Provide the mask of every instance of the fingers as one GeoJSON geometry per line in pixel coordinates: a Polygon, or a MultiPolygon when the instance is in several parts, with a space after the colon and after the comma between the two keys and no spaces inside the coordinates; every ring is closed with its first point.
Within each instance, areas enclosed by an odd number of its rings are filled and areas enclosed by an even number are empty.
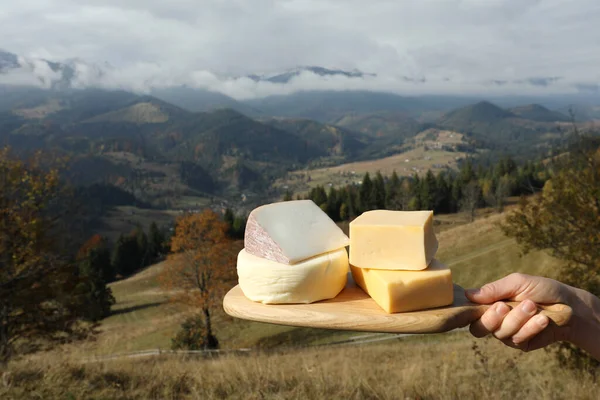
{"type": "Polygon", "coordinates": [[[527,289],[529,280],[527,275],[517,273],[513,273],[503,278],[485,285],[479,289],[470,289],[465,292],[466,297],[471,301],[480,304],[491,304],[500,300],[512,299],[527,289]]]}
{"type": "Polygon", "coordinates": [[[527,352],[543,348],[557,341],[555,329],[548,328],[549,321],[547,317],[539,315],[531,319],[526,326],[531,322],[531,326],[526,329],[530,332],[519,333],[520,336],[501,340],[507,346],[527,352]],[[533,322],[540,316],[540,320],[533,322]]]}
{"type": "Polygon", "coordinates": [[[519,331],[512,336],[512,342],[517,345],[524,344],[522,343],[528,342],[541,333],[549,324],[549,320],[547,316],[543,315],[535,315],[524,324],[519,331]]]}
{"type": "Polygon", "coordinates": [[[521,330],[528,321],[536,314],[537,310],[536,304],[529,300],[525,300],[508,313],[503,320],[499,328],[494,332],[494,336],[499,339],[505,339],[511,337],[521,330]]]}
{"type": "Polygon", "coordinates": [[[472,323],[470,327],[470,331],[473,336],[480,338],[496,331],[500,327],[505,316],[509,313],[510,309],[505,303],[499,302],[490,307],[481,317],[480,319],[472,323]]]}
{"type": "Polygon", "coordinates": [[[540,314],[536,315],[537,309],[536,304],[529,300],[525,300],[518,306],[511,310],[509,306],[502,302],[495,303],[482,315],[480,319],[471,324],[470,331],[473,336],[480,338],[490,334],[499,339],[507,346],[524,351],[532,351],[546,346],[556,341],[555,332],[551,329],[547,329],[550,323],[549,317],[540,314]]]}

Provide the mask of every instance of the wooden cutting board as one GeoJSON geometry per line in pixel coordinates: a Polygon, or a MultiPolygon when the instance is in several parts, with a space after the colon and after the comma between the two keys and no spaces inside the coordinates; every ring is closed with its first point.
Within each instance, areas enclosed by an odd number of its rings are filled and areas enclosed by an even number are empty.
{"type": "MultiPolygon", "coordinates": [[[[245,297],[239,285],[230,290],[224,298],[223,306],[226,313],[237,318],[280,325],[354,331],[396,333],[440,333],[466,326],[480,317],[489,306],[471,303],[465,297],[463,288],[457,285],[454,286],[454,303],[450,306],[414,312],[387,314],[361,289],[350,279],[345,288],[336,298],[309,304],[293,304],[267,305],[251,301],[245,297]]],[[[571,307],[561,304],[539,306],[539,313],[547,315],[555,324],[562,326],[568,322],[572,314],[571,307]]],[[[517,302],[506,302],[511,307],[517,306],[517,302]]]]}

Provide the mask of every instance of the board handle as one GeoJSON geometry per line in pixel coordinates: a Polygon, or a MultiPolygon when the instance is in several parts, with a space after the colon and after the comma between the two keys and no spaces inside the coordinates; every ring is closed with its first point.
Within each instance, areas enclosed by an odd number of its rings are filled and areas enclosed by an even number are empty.
{"type": "MultiPolygon", "coordinates": [[[[559,303],[554,304],[537,304],[537,314],[546,315],[555,325],[559,326],[563,326],[567,324],[570,320],[572,316],[573,312],[572,308],[565,304],[559,303]]],[[[511,310],[520,304],[520,302],[510,301],[504,301],[509,306],[511,310]]],[[[489,305],[482,305],[484,311],[493,305],[491,304],[489,305]]]]}

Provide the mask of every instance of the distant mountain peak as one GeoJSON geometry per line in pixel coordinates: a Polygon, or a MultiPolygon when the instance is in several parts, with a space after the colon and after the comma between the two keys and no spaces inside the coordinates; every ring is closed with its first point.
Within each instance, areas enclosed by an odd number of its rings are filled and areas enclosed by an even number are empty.
{"type": "Polygon", "coordinates": [[[108,63],[102,67],[98,65],[86,62],[78,58],[73,58],[62,61],[57,61],[34,57],[25,57],[0,49],[0,74],[18,70],[28,73],[32,78],[40,83],[47,88],[56,89],[66,89],[73,88],[78,70],[84,69],[88,77],[94,76],[98,78],[104,76],[106,68],[111,68],[108,63]]]}
{"type": "Polygon", "coordinates": [[[569,121],[569,117],[566,115],[556,111],[552,111],[545,107],[541,105],[537,104],[531,104],[512,108],[510,111],[517,116],[526,119],[542,122],[564,122],[569,121]]]}
{"type": "Polygon", "coordinates": [[[506,118],[515,117],[514,114],[488,101],[480,101],[478,103],[455,110],[448,113],[441,119],[440,123],[452,126],[462,126],[465,124],[476,122],[485,123],[494,123],[506,118]]]}
{"type": "Polygon", "coordinates": [[[325,77],[326,76],[344,76],[350,78],[363,78],[369,76],[376,76],[375,74],[367,73],[361,71],[357,69],[350,70],[350,71],[339,69],[333,69],[317,66],[300,66],[281,72],[269,74],[249,74],[247,77],[257,82],[287,83],[294,78],[306,72],[325,77]]]}
{"type": "Polygon", "coordinates": [[[17,55],[14,54],[6,51],[2,49],[0,49],[0,73],[6,71],[10,69],[17,68],[20,66],[17,55]]]}

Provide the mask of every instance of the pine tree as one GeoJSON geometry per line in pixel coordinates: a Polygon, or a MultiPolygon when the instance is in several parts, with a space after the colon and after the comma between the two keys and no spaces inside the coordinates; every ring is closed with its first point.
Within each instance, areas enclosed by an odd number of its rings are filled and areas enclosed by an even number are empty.
{"type": "Polygon", "coordinates": [[[462,198],[462,194],[463,188],[462,182],[460,178],[454,178],[452,181],[451,188],[450,205],[449,203],[450,212],[454,213],[459,211],[462,198]]]}
{"type": "Polygon", "coordinates": [[[359,193],[361,208],[361,212],[372,210],[376,207],[372,198],[373,190],[373,184],[370,177],[369,173],[367,172],[364,177],[361,184],[360,188],[359,193]]]}
{"type": "Polygon", "coordinates": [[[412,210],[422,210],[422,199],[421,201],[422,193],[422,181],[418,175],[414,174],[412,179],[411,188],[411,195],[409,208],[412,210]]]}
{"type": "Polygon", "coordinates": [[[460,168],[460,178],[462,182],[460,182],[464,185],[468,184],[470,182],[476,177],[471,158],[467,158],[462,164],[460,168]]]}
{"type": "Polygon", "coordinates": [[[349,219],[349,216],[347,203],[343,202],[345,203],[342,203],[339,210],[340,220],[345,221],[349,219]]]}
{"type": "Polygon", "coordinates": [[[284,194],[283,201],[292,201],[293,199],[293,192],[288,189],[287,188],[284,194]]]}
{"type": "Polygon", "coordinates": [[[233,227],[233,238],[239,239],[243,239],[245,232],[247,222],[247,218],[245,218],[242,216],[236,216],[234,220],[233,227]]]}
{"type": "Polygon", "coordinates": [[[392,210],[399,210],[400,206],[398,202],[398,194],[401,189],[401,182],[395,170],[392,174],[388,182],[386,187],[386,191],[385,208],[392,210]]]}
{"type": "Polygon", "coordinates": [[[326,208],[326,212],[330,218],[336,221],[340,221],[339,211],[338,194],[335,188],[331,187],[327,196],[326,208]]]}
{"type": "Polygon", "coordinates": [[[325,204],[327,203],[327,195],[324,188],[324,187],[320,186],[320,185],[310,190],[309,199],[311,199],[314,203],[320,207],[325,204]]]}
{"type": "Polygon", "coordinates": [[[425,177],[421,182],[420,193],[420,208],[427,210],[432,210],[435,208],[436,202],[437,189],[435,176],[431,170],[428,170],[425,177]]]}
{"type": "Polygon", "coordinates": [[[373,204],[376,209],[385,209],[385,197],[386,199],[385,183],[384,179],[381,173],[378,171],[373,182],[373,185],[371,197],[373,204]]]}
{"type": "Polygon", "coordinates": [[[137,237],[134,235],[121,235],[118,239],[114,248],[112,256],[112,264],[117,274],[123,277],[129,276],[136,271],[140,264],[140,250],[139,252],[137,237]]]}
{"type": "Polygon", "coordinates": [[[436,190],[434,210],[439,213],[446,213],[450,212],[450,199],[451,195],[450,188],[446,179],[446,174],[443,172],[439,172],[436,178],[436,190]]]}
{"type": "Polygon", "coordinates": [[[96,322],[110,315],[110,311],[111,307],[115,302],[111,289],[107,286],[108,279],[107,272],[111,270],[110,256],[108,250],[103,246],[89,249],[79,260],[79,275],[80,281],[75,290],[77,301],[79,308],[81,317],[86,320],[96,322]]]}
{"type": "Polygon", "coordinates": [[[162,256],[166,251],[165,244],[166,240],[164,235],[159,229],[156,223],[152,222],[149,228],[148,240],[149,242],[149,251],[151,259],[151,262],[154,262],[162,256]]]}
{"type": "Polygon", "coordinates": [[[138,261],[137,263],[138,269],[145,267],[150,264],[151,257],[150,256],[150,249],[147,235],[146,234],[141,227],[137,227],[134,231],[133,236],[134,234],[136,239],[137,245],[138,253],[137,257],[138,261]]]}
{"type": "Polygon", "coordinates": [[[352,219],[359,215],[360,211],[360,205],[357,199],[357,193],[354,187],[348,187],[347,194],[346,193],[345,203],[347,207],[347,219],[352,219]]]}
{"type": "Polygon", "coordinates": [[[233,211],[228,207],[225,211],[224,214],[224,222],[228,224],[229,227],[232,227],[233,225],[234,220],[235,216],[233,211]]]}

